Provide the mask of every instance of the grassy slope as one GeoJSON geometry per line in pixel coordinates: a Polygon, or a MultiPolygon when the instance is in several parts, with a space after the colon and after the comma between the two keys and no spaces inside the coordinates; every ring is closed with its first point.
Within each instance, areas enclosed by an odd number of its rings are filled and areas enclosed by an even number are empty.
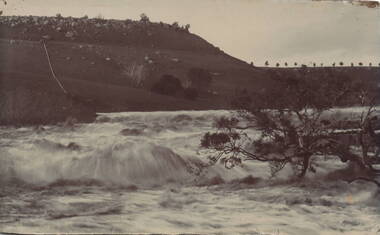
{"type": "MultiPolygon", "coordinates": [[[[229,102],[222,96],[203,97],[196,101],[191,101],[178,97],[172,97],[155,94],[147,90],[151,84],[163,74],[173,74],[185,80],[187,71],[192,66],[201,66],[223,74],[216,78],[222,82],[214,82],[214,89],[219,90],[225,86],[225,92],[228,93],[231,87],[224,83],[223,76],[228,76],[227,68],[222,64],[228,64],[230,59],[222,56],[194,54],[184,51],[162,49],[158,55],[156,50],[151,50],[144,48],[104,45],[90,45],[79,43],[57,42],[49,42],[48,46],[55,72],[69,92],[84,99],[90,99],[96,104],[94,108],[97,112],[125,111],[130,110],[165,110],[225,108],[229,102]],[[133,78],[124,72],[134,64],[141,65],[147,70],[144,87],[134,88],[133,78]],[[146,63],[145,59],[147,55],[155,61],[153,65],[146,63]],[[174,57],[180,62],[173,62],[174,57]],[[106,58],[112,58],[108,62],[106,58]]],[[[25,99],[32,100],[32,104],[41,103],[40,99],[47,97],[59,97],[64,96],[51,76],[46,58],[41,43],[32,41],[17,41],[11,45],[10,40],[0,40],[0,54],[1,96],[1,123],[15,123],[33,123],[44,122],[39,118],[30,118],[40,113],[35,111],[43,109],[43,107],[29,104],[26,109],[23,101],[15,102],[9,102],[16,97],[20,97],[20,93],[29,93],[22,89],[15,88],[24,88],[31,91],[25,99]],[[28,114],[23,114],[9,110],[21,110],[28,114]],[[16,118],[10,113],[16,113],[21,118],[16,118]],[[38,96],[38,92],[43,92],[45,96],[38,96]]],[[[46,108],[52,106],[67,106],[65,99],[52,98],[52,104],[44,103],[48,114],[44,114],[45,122],[62,121],[69,114],[62,112],[62,118],[55,117],[58,108],[46,108]]]]}
{"type": "MultiPolygon", "coordinates": [[[[117,40],[105,33],[103,37],[95,38],[78,37],[74,40],[69,40],[44,29],[37,32],[29,29],[28,33],[22,32],[25,26],[19,26],[12,28],[0,24],[0,98],[0,123],[32,123],[61,121],[71,115],[78,115],[78,110],[82,110],[86,117],[88,112],[104,112],[136,110],[142,111],[157,110],[176,110],[228,108],[232,94],[238,89],[245,88],[255,90],[267,87],[268,74],[273,71],[288,73],[294,69],[255,68],[220,51],[204,40],[195,35],[161,27],[155,24],[147,28],[138,29],[124,41],[117,40]],[[164,74],[173,74],[185,83],[187,71],[193,67],[202,67],[214,73],[211,92],[217,92],[217,95],[205,94],[195,101],[186,100],[180,97],[172,97],[160,95],[149,92],[151,85],[164,74]],[[66,98],[52,79],[42,45],[38,40],[45,32],[54,38],[47,45],[54,68],[57,75],[70,93],[79,97],[81,102],[66,98]],[[74,107],[74,110],[61,109],[67,106],[74,107]],[[144,35],[148,30],[152,35],[144,35]],[[18,39],[13,43],[10,38],[18,39]],[[16,97],[24,97],[17,101],[16,97]],[[38,113],[44,113],[41,118],[38,113]],[[36,110],[45,110],[37,113],[36,110]]],[[[364,69],[344,68],[356,76],[377,77],[373,69],[363,73],[364,69]]]]}

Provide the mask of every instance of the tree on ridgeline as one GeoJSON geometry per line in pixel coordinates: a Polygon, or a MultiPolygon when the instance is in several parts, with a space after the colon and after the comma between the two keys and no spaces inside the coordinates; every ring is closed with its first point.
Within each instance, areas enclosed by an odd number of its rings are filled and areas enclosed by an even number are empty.
{"type": "Polygon", "coordinates": [[[369,66],[370,67],[372,67],[372,63],[370,61],[369,66]]]}
{"type": "Polygon", "coordinates": [[[286,62],[284,64],[286,68],[288,65],[288,63],[286,62]]]}
{"type": "Polygon", "coordinates": [[[265,63],[265,66],[269,67],[267,66],[269,66],[269,62],[267,60],[265,63]]]}
{"type": "Polygon", "coordinates": [[[342,66],[345,64],[342,62],[340,62],[339,65],[342,66]]]}
{"type": "Polygon", "coordinates": [[[313,67],[316,67],[316,63],[313,63],[313,67]]]}
{"type": "Polygon", "coordinates": [[[332,65],[334,68],[336,65],[335,61],[332,65]]]}
{"type": "Polygon", "coordinates": [[[179,24],[176,20],[175,22],[173,22],[171,26],[176,30],[177,30],[181,27],[179,27],[179,24]]]}
{"type": "Polygon", "coordinates": [[[358,65],[361,66],[364,64],[361,62],[359,62],[358,65]]]}
{"type": "Polygon", "coordinates": [[[276,63],[276,67],[279,67],[280,65],[280,63],[276,63]]]}
{"type": "Polygon", "coordinates": [[[322,64],[321,62],[320,67],[323,67],[323,63],[322,64]]]}
{"type": "Polygon", "coordinates": [[[190,28],[190,24],[186,24],[185,26],[185,30],[188,32],[190,28]]]}
{"type": "MultiPolygon", "coordinates": [[[[306,68],[301,68],[297,73],[285,75],[276,71],[272,73],[270,77],[272,84],[271,89],[254,93],[239,92],[233,103],[234,111],[229,117],[223,117],[215,121],[216,131],[205,133],[201,140],[202,151],[208,154],[211,165],[220,162],[228,169],[241,165],[246,161],[268,162],[272,175],[277,175],[286,165],[290,165],[295,175],[302,178],[310,171],[315,173],[317,160],[323,161],[329,156],[335,156],[343,162],[352,163],[364,171],[371,171],[372,161],[368,156],[364,157],[359,151],[352,151],[351,144],[343,138],[339,138],[340,124],[339,120],[331,117],[331,110],[337,106],[343,104],[349,100],[359,102],[360,106],[365,107],[357,126],[361,129],[358,133],[364,133],[373,113],[373,98],[370,91],[372,86],[360,80],[355,80],[343,74],[331,73],[330,69],[322,73],[312,73],[306,68]]],[[[362,146],[362,152],[368,151],[362,146]]]]}
{"type": "Polygon", "coordinates": [[[296,61],[294,64],[294,65],[296,68],[298,64],[297,63],[296,61]]]}
{"type": "Polygon", "coordinates": [[[140,15],[140,22],[145,23],[145,24],[150,22],[150,20],[148,16],[144,13],[143,13],[141,14],[140,15]]]}
{"type": "Polygon", "coordinates": [[[351,67],[354,67],[354,63],[351,62],[351,67]]]}

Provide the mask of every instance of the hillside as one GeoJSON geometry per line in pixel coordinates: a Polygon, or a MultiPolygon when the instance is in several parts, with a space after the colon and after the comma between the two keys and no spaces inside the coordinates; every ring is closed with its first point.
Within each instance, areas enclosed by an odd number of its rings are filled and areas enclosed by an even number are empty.
{"type": "MultiPolygon", "coordinates": [[[[62,121],[71,116],[83,121],[93,118],[95,112],[172,110],[227,109],[235,92],[244,88],[254,91],[270,88],[268,78],[272,72],[290,73],[296,69],[264,68],[257,68],[230,56],[198,36],[191,33],[186,28],[175,25],[145,21],[90,19],[84,18],[42,17],[30,16],[26,17],[2,16],[0,22],[0,124],[25,124],[48,123],[62,121]],[[188,72],[194,68],[200,68],[209,72],[212,79],[210,86],[200,89],[198,99],[190,100],[185,98],[179,93],[173,96],[161,95],[150,91],[152,87],[163,75],[168,74],[178,78],[184,87],[189,83],[188,72]],[[70,95],[65,95],[59,88],[57,83],[53,81],[41,39],[46,44],[55,73],[70,95]]],[[[344,72],[351,75],[372,80],[379,77],[379,68],[333,68],[338,72],[344,72]]],[[[315,71],[322,68],[309,68],[315,71]]]]}

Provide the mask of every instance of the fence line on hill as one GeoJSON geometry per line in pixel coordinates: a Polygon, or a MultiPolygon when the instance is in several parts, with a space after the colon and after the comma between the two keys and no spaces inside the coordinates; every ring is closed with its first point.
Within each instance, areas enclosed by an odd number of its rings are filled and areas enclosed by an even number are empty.
{"type": "Polygon", "coordinates": [[[43,46],[45,50],[46,55],[50,69],[51,72],[53,77],[60,87],[65,94],[67,94],[67,92],[63,85],[56,76],[52,66],[50,58],[46,45],[44,41],[42,41],[43,46]]]}

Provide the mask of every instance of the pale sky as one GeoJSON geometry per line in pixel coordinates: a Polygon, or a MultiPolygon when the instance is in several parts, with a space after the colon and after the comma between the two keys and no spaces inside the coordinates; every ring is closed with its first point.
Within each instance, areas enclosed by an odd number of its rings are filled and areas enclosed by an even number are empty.
{"type": "Polygon", "coordinates": [[[328,64],[342,61],[346,63],[355,62],[372,63],[377,65],[380,61],[380,8],[370,8],[354,5],[346,2],[299,0],[8,0],[8,4],[4,10],[5,15],[54,15],[59,12],[64,16],[82,16],[86,15],[93,17],[100,14],[106,18],[127,19],[139,19],[140,13],[146,13],[152,21],[162,21],[168,23],[176,21],[183,25],[189,23],[191,26],[190,31],[199,35],[211,43],[233,56],[248,62],[252,61],[257,65],[262,65],[267,59],[273,66],[276,62],[301,63],[308,64],[312,62],[328,64]]]}

